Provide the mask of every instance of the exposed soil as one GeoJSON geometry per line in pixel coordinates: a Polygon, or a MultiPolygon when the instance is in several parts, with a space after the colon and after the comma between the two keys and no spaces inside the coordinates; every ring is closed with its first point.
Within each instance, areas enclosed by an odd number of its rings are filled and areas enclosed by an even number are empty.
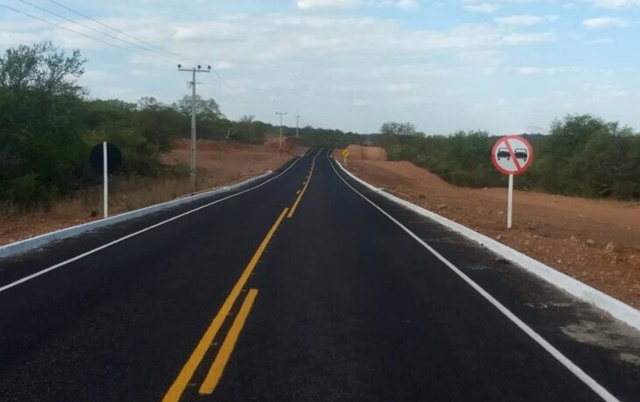
{"type": "MultiPolygon", "coordinates": [[[[445,182],[437,176],[408,162],[360,159],[359,155],[372,155],[381,152],[373,150],[360,151],[354,146],[349,146],[350,153],[347,168],[359,177],[398,196],[491,237],[536,259],[635,307],[640,307],[640,203],[584,199],[532,192],[515,191],[514,196],[513,228],[509,230],[506,226],[507,190],[500,188],[474,189],[456,187],[445,182]]],[[[343,159],[337,150],[333,155],[338,161],[343,159]]]]}
{"type": "Polygon", "coordinates": [[[383,148],[377,147],[367,147],[363,146],[350,145],[346,149],[349,153],[349,159],[365,160],[380,161],[386,161],[387,157],[387,153],[383,148]]]}
{"type": "MultiPolygon", "coordinates": [[[[294,156],[303,154],[307,149],[301,146],[299,141],[295,138],[283,138],[283,151],[279,153],[279,142],[278,137],[268,137],[263,146],[234,143],[228,143],[213,141],[199,141],[197,149],[198,169],[206,169],[203,177],[206,187],[211,187],[231,184],[262,173],[268,170],[274,170],[281,166],[294,156]]],[[[187,139],[176,143],[173,151],[162,156],[161,161],[166,165],[181,164],[188,167],[190,161],[190,143],[187,139]]]]}
{"type": "MultiPolygon", "coordinates": [[[[225,185],[233,184],[278,168],[296,155],[302,155],[306,150],[297,138],[283,138],[283,150],[279,151],[279,139],[275,137],[268,137],[264,145],[253,145],[207,141],[198,141],[197,156],[199,170],[204,169],[201,173],[201,191],[225,185]]],[[[50,210],[15,216],[0,218],[0,246],[53,231],[98,219],[101,213],[94,217],[101,205],[101,189],[96,188],[70,199],[61,201],[50,210]]],[[[193,192],[186,177],[181,179],[114,179],[110,187],[110,210],[112,215],[177,198],[193,192]]],[[[190,159],[190,141],[178,141],[173,151],[162,156],[162,162],[167,165],[182,165],[187,173],[190,159]]]]}

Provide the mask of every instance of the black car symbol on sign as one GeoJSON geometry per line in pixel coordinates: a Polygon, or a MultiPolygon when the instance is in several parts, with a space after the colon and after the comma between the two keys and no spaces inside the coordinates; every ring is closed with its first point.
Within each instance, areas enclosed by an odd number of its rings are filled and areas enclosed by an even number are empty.
{"type": "Polygon", "coordinates": [[[497,160],[501,160],[501,158],[505,158],[508,160],[510,160],[511,155],[510,154],[507,149],[508,148],[500,147],[502,148],[498,148],[497,155],[497,160]]]}
{"type": "Polygon", "coordinates": [[[514,150],[515,158],[517,159],[521,159],[526,162],[528,155],[527,149],[523,148],[517,148],[514,150]]]}

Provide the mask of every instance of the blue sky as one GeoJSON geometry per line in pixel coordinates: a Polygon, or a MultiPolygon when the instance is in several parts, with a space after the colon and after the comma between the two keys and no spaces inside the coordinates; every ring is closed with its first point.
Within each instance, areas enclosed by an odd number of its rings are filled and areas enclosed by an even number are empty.
{"type": "Polygon", "coordinates": [[[432,134],[446,134],[458,130],[485,129],[494,134],[547,131],[553,119],[572,113],[589,113],[640,129],[638,67],[639,61],[640,0],[593,0],[567,1],[543,0],[464,0],[442,1],[410,0],[211,0],[205,1],[167,0],[105,1],[89,0],[0,0],[1,4],[133,51],[116,48],[0,7],[0,49],[47,39],[66,49],[79,48],[89,61],[80,83],[90,88],[92,97],[132,100],[151,95],[168,104],[188,93],[186,73],[178,73],[177,66],[212,65],[217,73],[199,75],[199,94],[216,99],[226,115],[234,119],[250,113],[260,120],[278,123],[277,111],[286,111],[285,124],[294,125],[298,114],[302,125],[375,133],[385,121],[412,121],[419,130],[432,134]],[[179,56],[161,55],[127,43],[132,40],[59,6],[59,3],[179,56]],[[87,29],[80,23],[121,38],[123,42],[87,29]],[[61,15],[73,21],[58,18],[27,3],[61,15]]]}

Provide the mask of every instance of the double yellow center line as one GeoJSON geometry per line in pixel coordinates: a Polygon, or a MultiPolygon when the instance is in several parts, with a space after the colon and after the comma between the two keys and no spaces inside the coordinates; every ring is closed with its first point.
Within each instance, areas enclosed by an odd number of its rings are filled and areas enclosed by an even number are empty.
{"type": "MultiPolygon", "coordinates": [[[[285,208],[279,216],[261,243],[215,317],[180,372],[172,385],[163,398],[163,402],[178,402],[212,344],[224,322],[235,304],[273,236],[285,217],[291,218],[295,212],[310,182],[315,165],[315,156],[303,187],[291,208],[285,208]]],[[[258,293],[258,289],[250,289],[217,354],[215,359],[199,389],[199,394],[206,395],[213,393],[221,378],[225,367],[228,362],[258,293]]]]}
{"type": "MultiPolygon", "coordinates": [[[[177,402],[183,393],[197,368],[212,344],[214,339],[239,296],[267,246],[289,209],[285,208],[271,228],[240,277],[212,322],[163,399],[163,402],[177,402]]],[[[257,290],[251,289],[229,333],[200,390],[201,394],[212,393],[225,365],[228,360],[236,340],[257,294],[257,290]],[[244,310],[244,318],[240,317],[244,310]]]]}
{"type": "Polygon", "coordinates": [[[303,189],[300,191],[298,196],[290,210],[288,216],[287,215],[288,218],[292,218],[297,208],[299,203],[303,196],[311,180],[315,164],[315,162],[316,158],[314,157],[309,173],[309,174],[306,181],[305,181],[303,189]]]}

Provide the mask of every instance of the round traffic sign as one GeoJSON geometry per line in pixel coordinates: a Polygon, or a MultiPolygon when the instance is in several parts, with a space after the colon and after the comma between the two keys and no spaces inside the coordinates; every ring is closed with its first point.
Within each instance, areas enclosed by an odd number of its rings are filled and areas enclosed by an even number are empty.
{"type": "MultiPolygon", "coordinates": [[[[113,144],[107,142],[107,173],[112,174],[120,168],[122,164],[122,154],[119,148],[113,144]]],[[[103,162],[103,144],[101,143],[94,146],[90,154],[90,161],[91,165],[99,174],[103,174],[104,167],[103,162]]]]}
{"type": "Polygon", "coordinates": [[[530,144],[525,138],[516,135],[501,137],[495,144],[492,151],[492,161],[495,167],[501,172],[505,174],[518,174],[522,173],[531,165],[533,158],[533,150],[530,144]]]}

